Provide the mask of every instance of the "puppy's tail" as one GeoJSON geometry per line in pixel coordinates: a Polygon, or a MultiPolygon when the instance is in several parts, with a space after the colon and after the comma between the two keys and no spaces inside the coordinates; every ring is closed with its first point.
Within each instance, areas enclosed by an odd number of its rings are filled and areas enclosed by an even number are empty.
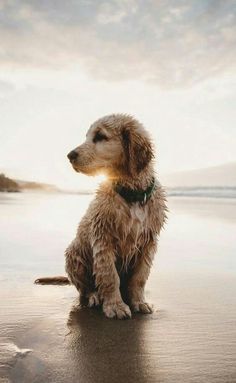
{"type": "Polygon", "coordinates": [[[64,276],[57,276],[53,277],[49,277],[39,278],[34,281],[35,284],[46,285],[70,285],[70,282],[68,278],[64,276]]]}

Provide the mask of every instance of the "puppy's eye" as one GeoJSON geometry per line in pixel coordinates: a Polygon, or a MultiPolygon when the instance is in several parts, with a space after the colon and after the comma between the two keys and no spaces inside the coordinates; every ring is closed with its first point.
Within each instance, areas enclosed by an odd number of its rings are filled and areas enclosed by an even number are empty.
{"type": "Polygon", "coordinates": [[[108,137],[104,134],[101,132],[97,132],[94,137],[93,140],[94,143],[105,140],[107,141],[108,139],[108,137]]]}

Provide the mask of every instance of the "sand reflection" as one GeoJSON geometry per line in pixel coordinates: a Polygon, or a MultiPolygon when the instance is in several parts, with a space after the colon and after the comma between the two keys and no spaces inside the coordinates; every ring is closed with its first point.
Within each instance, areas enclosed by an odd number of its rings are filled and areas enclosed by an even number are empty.
{"type": "MultiPolygon", "coordinates": [[[[153,382],[154,378],[148,355],[145,351],[145,324],[149,320],[147,316],[135,315],[133,319],[121,321],[106,319],[101,311],[97,309],[92,310],[85,308],[74,307],[69,314],[68,325],[70,332],[68,336],[71,353],[71,357],[74,363],[74,369],[83,382],[95,382],[99,383],[112,382],[153,382]]],[[[155,382],[161,381],[161,374],[158,373],[158,366],[156,366],[155,382]]]]}

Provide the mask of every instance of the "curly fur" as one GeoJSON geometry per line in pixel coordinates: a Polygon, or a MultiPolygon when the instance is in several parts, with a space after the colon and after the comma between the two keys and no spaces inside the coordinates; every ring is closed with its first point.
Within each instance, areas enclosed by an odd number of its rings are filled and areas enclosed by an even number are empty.
{"type": "MultiPolygon", "coordinates": [[[[113,189],[114,182],[118,182],[126,187],[134,189],[147,189],[154,175],[153,164],[154,155],[152,142],[147,132],[139,122],[130,116],[119,114],[102,117],[90,127],[85,143],[73,150],[78,156],[71,161],[74,170],[90,175],[102,172],[107,174],[108,180],[100,185],[95,197],[79,225],[76,236],[65,252],[66,262],[66,269],[70,283],[74,285],[80,293],[81,301],[91,306],[102,304],[104,313],[108,317],[126,318],[131,316],[131,310],[144,313],[152,312],[151,306],[145,301],[144,292],[145,284],[148,278],[154,255],[157,249],[157,239],[166,218],[165,194],[161,186],[158,182],[154,192],[146,204],[135,203],[129,204],[113,189]]],[[[42,279],[37,279],[37,283],[41,283],[42,279]]]]}

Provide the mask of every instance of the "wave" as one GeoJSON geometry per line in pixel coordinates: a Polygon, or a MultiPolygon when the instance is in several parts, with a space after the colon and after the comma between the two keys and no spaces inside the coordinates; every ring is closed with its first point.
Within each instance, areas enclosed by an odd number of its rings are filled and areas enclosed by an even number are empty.
{"type": "Polygon", "coordinates": [[[223,198],[236,198],[236,187],[177,187],[173,188],[168,188],[167,191],[168,196],[177,196],[182,197],[180,196],[186,197],[184,196],[195,197],[202,197],[223,198]]]}

